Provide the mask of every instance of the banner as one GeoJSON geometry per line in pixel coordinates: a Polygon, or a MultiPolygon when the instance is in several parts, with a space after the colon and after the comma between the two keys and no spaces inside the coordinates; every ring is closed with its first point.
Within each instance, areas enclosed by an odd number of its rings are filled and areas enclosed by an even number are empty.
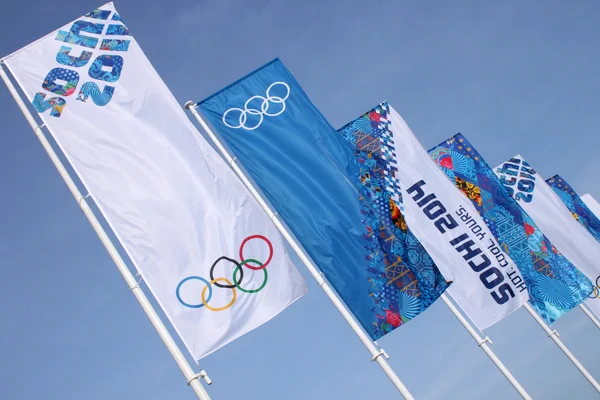
{"type": "Polygon", "coordinates": [[[600,243],[600,217],[595,215],[586,204],[579,196],[573,188],[562,178],[558,175],[555,176],[547,180],[546,182],[554,191],[569,210],[577,221],[600,243]]]}
{"type": "Polygon", "coordinates": [[[596,217],[596,218],[600,219],[600,203],[599,203],[589,194],[585,194],[580,197],[585,204],[596,217]]]}
{"type": "Polygon", "coordinates": [[[407,226],[403,213],[400,209],[402,205],[398,182],[394,175],[395,167],[388,166],[392,152],[381,143],[381,136],[390,131],[382,129],[387,123],[388,111],[382,107],[377,107],[338,130],[341,135],[351,144],[360,170],[360,181],[364,187],[363,193],[369,204],[377,205],[373,210],[378,229],[373,236],[383,250],[385,263],[387,271],[400,269],[405,275],[398,274],[394,279],[399,288],[415,286],[420,287],[420,291],[415,294],[415,301],[421,302],[423,310],[437,300],[447,286],[444,278],[430,256],[407,226]]]}
{"type": "Polygon", "coordinates": [[[367,187],[360,183],[360,168],[350,146],[329,124],[311,102],[297,81],[279,60],[275,60],[199,103],[200,108],[265,195],[372,339],[377,339],[415,317],[437,298],[447,286],[430,259],[423,257],[419,272],[403,261],[400,249],[392,250],[385,241],[390,233],[381,229],[382,225],[373,209],[390,206],[373,197],[367,187]]]}
{"type": "MultiPolygon", "coordinates": [[[[593,282],[600,281],[600,245],[573,217],[561,200],[540,176],[519,154],[495,168],[495,172],[507,191],[534,221],[544,234],[556,247],[559,251],[593,282]]],[[[586,302],[595,313],[600,315],[600,297],[595,290],[586,302]]]]}
{"type": "Polygon", "coordinates": [[[382,197],[392,208],[380,207],[379,212],[380,218],[393,228],[396,243],[418,243],[408,255],[408,262],[417,261],[417,268],[419,258],[432,259],[445,277],[453,282],[449,289],[452,296],[481,330],[497,322],[521,306],[528,298],[527,291],[516,266],[502,251],[473,208],[447,180],[431,160],[402,118],[388,103],[384,102],[342,128],[340,132],[353,146],[361,166],[362,180],[376,196],[382,197]]]}
{"type": "Polygon", "coordinates": [[[233,172],[202,138],[148,60],[112,5],[108,3],[5,58],[5,63],[84,184],[136,267],[193,356],[199,359],[271,319],[306,292],[304,281],[289,259],[277,230],[233,172]]]}
{"type": "MultiPolygon", "coordinates": [[[[580,197],[583,201],[596,217],[596,218],[600,219],[600,204],[589,194],[585,194],[580,197]]],[[[589,296],[596,299],[600,299],[600,276],[594,281],[595,285],[594,292],[589,296]]],[[[596,313],[599,317],[600,317],[600,314],[596,313]]],[[[588,304],[590,301],[588,299],[588,304]]]]}
{"type": "Polygon", "coordinates": [[[565,258],[541,232],[531,218],[517,203],[511,196],[482,157],[460,132],[453,137],[430,150],[431,157],[452,182],[459,188],[475,207],[501,246],[515,262],[524,277],[530,296],[530,304],[547,323],[551,323],[586,299],[592,291],[591,281],[565,258]]]}

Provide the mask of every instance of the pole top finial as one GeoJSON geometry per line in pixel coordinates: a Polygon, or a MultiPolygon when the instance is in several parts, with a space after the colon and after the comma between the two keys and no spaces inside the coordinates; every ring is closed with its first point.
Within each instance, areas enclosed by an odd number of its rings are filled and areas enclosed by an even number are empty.
{"type": "Polygon", "coordinates": [[[195,102],[191,101],[187,101],[184,105],[184,108],[189,109],[195,106],[195,102]]]}

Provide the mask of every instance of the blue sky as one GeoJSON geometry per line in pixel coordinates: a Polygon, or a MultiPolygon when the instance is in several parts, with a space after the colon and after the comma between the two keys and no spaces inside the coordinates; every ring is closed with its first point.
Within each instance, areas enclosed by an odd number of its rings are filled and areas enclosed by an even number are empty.
{"type": "MultiPolygon", "coordinates": [[[[578,190],[600,198],[596,153],[600,146],[598,100],[600,93],[599,2],[525,1],[480,2],[349,1],[115,1],[115,5],[147,55],[180,102],[201,99],[275,57],[280,56],[333,126],[340,126],[386,99],[401,113],[427,149],[459,131],[469,138],[492,166],[520,152],[546,179],[558,172],[578,190]]],[[[31,131],[4,86],[0,85],[0,349],[0,399],[104,400],[109,399],[190,399],[194,396],[31,131]]],[[[214,399],[355,399],[397,397],[393,388],[301,265],[311,293],[277,318],[201,361],[215,383],[208,389],[214,399]]],[[[424,399],[510,399],[518,396],[441,302],[379,342],[393,358],[389,361],[416,398],[424,399]]],[[[594,390],[522,309],[485,332],[494,340],[493,349],[535,399],[598,398],[594,390]]],[[[6,3],[0,16],[0,56],[8,54],[102,4],[87,0],[52,2],[35,1],[6,3]]],[[[554,324],[564,342],[596,378],[600,379],[599,332],[577,308],[554,324]]]]}

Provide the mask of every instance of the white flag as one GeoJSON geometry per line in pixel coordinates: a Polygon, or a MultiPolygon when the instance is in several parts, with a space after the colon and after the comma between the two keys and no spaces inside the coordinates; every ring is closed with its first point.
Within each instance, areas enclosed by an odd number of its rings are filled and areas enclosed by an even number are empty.
{"type": "Polygon", "coordinates": [[[479,328],[483,329],[492,325],[522,306],[529,297],[524,281],[518,269],[512,260],[501,248],[473,205],[448,179],[431,159],[400,115],[390,106],[390,124],[398,167],[396,173],[401,185],[407,225],[423,245],[445,278],[454,282],[449,289],[453,297],[479,328]]]}
{"type": "MultiPolygon", "coordinates": [[[[495,172],[510,194],[529,215],[544,234],[561,253],[594,283],[600,281],[600,243],[576,220],[557,194],[545,181],[519,154],[495,168],[495,172]]],[[[600,299],[597,288],[586,302],[595,313],[600,316],[600,299]]]]}
{"type": "Polygon", "coordinates": [[[594,213],[596,217],[600,219],[600,203],[599,203],[589,194],[585,194],[580,197],[590,210],[594,213]]]}
{"type": "Polygon", "coordinates": [[[232,171],[199,134],[122,22],[111,2],[8,56],[4,61],[68,159],[193,356],[199,359],[271,319],[306,292],[305,282],[288,257],[279,234],[269,219],[232,171]]]}

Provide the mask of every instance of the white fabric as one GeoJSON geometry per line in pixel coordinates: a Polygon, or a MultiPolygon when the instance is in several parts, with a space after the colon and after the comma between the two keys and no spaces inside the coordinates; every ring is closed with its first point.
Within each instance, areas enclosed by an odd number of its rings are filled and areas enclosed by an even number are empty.
{"type": "MultiPolygon", "coordinates": [[[[68,96],[60,96],[67,102],[60,117],[50,116],[49,111],[41,112],[40,116],[68,159],[193,356],[200,359],[272,318],[305,293],[307,289],[304,280],[289,259],[278,231],[232,171],[199,134],[132,36],[110,36],[131,41],[128,51],[99,51],[100,43],[93,49],[58,41],[56,31],[3,59],[30,101],[39,92],[46,93],[46,99],[57,96],[41,87],[49,70],[59,67],[77,71],[81,77],[75,92],[68,96]],[[272,241],[273,257],[267,268],[269,281],[259,293],[247,293],[235,289],[237,299],[231,308],[223,311],[186,307],[177,299],[176,290],[180,282],[191,275],[210,280],[210,267],[219,257],[225,256],[240,262],[240,244],[251,235],[262,235],[272,241]],[[92,79],[87,73],[91,64],[101,54],[123,57],[123,69],[119,79],[111,83],[92,79]],[[101,91],[107,83],[115,88],[112,100],[104,106],[98,106],[89,97],[86,102],[75,100],[85,81],[96,81],[101,91]],[[82,50],[94,52],[88,64],[79,68],[58,64],[57,53],[62,46],[72,47],[70,55],[79,56],[82,50]]],[[[180,289],[181,300],[191,305],[201,304],[201,293],[206,284],[194,278],[183,283],[180,289]]],[[[270,252],[264,239],[258,238],[249,240],[243,250],[244,257],[266,263],[270,252]]],[[[256,289],[263,283],[264,271],[243,267],[242,289],[256,289]]],[[[223,307],[233,298],[234,289],[212,286],[212,296],[208,302],[211,307],[223,307]]],[[[226,278],[231,282],[235,264],[224,260],[215,267],[214,278],[226,278]]],[[[105,24],[122,24],[111,20],[113,12],[108,20],[85,18],[79,20],[105,24]]],[[[115,11],[112,2],[100,8],[115,11]]],[[[60,29],[70,31],[72,23],[60,29]]],[[[86,37],[99,37],[82,31],[86,37]]]]}
{"type": "Polygon", "coordinates": [[[398,168],[397,175],[401,186],[407,224],[430,255],[446,279],[454,282],[449,289],[453,297],[481,330],[499,321],[523,305],[529,298],[524,282],[516,265],[502,250],[470,201],[460,192],[437,166],[398,113],[390,107],[391,129],[396,150],[398,168]],[[466,252],[460,252],[456,249],[461,243],[453,246],[450,242],[463,234],[468,234],[470,239],[475,242],[474,248],[478,248],[483,252],[469,260],[476,265],[483,262],[482,254],[487,256],[491,265],[476,273],[463,256],[466,252]],[[426,196],[414,200],[415,192],[409,193],[410,187],[423,180],[426,184],[421,187],[426,195],[433,193],[447,211],[437,218],[431,219],[424,213],[424,209],[434,201],[421,206],[417,203],[426,196]],[[495,267],[501,272],[502,282],[490,289],[485,287],[482,280],[483,274],[495,267]],[[501,286],[506,284],[515,295],[502,304],[494,300],[492,293],[499,295],[498,291],[501,286]],[[451,218],[457,223],[454,229],[443,228],[447,231],[443,233],[434,225],[442,218],[451,218]],[[468,215],[474,222],[465,218],[465,223],[458,214],[468,215]],[[490,246],[495,250],[497,257],[491,252],[490,246]],[[497,256],[504,260],[498,260],[497,256]]]}
{"type": "MultiPolygon", "coordinates": [[[[495,172],[512,195],[556,248],[560,252],[595,284],[600,275],[600,244],[595,239],[584,227],[580,225],[560,198],[538,173],[533,170],[519,154],[495,168],[495,172]]],[[[587,299],[586,303],[596,314],[600,316],[600,298],[587,299]]],[[[598,294],[596,289],[594,296],[598,294]]]]}
{"type": "Polygon", "coordinates": [[[596,217],[600,219],[600,203],[599,203],[589,194],[585,194],[580,197],[583,201],[588,207],[596,216],[596,217]]]}

